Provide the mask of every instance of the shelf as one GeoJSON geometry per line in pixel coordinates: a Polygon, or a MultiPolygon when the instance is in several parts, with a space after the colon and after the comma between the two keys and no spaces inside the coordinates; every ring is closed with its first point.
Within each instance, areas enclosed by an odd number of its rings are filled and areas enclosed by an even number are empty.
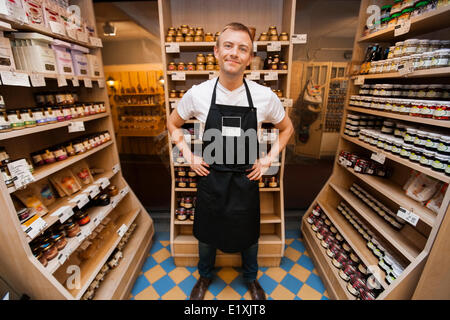
{"type": "Polygon", "coordinates": [[[358,42],[377,42],[398,41],[422,34],[432,31],[443,29],[450,26],[450,6],[444,6],[416,17],[410,18],[411,22],[410,31],[403,35],[394,38],[394,33],[395,25],[387,28],[370,34],[359,39],[358,42]]]}
{"type": "Polygon", "coordinates": [[[161,104],[128,104],[124,105],[114,105],[117,107],[152,107],[161,106],[161,104]]]}
{"type": "MultiPolygon", "coordinates": [[[[378,258],[376,258],[370,249],[366,245],[366,241],[344,217],[335,209],[330,207],[326,204],[318,200],[317,202],[324,211],[326,215],[332,223],[342,236],[348,243],[353,250],[366,266],[372,266],[370,265],[378,266],[378,258]]],[[[377,279],[383,287],[386,290],[385,276],[384,272],[380,270],[381,279],[377,279]]]]}
{"type": "MultiPolygon", "coordinates": [[[[55,173],[73,164],[94,154],[110,146],[115,142],[109,141],[101,145],[82,154],[70,157],[68,159],[39,167],[36,168],[33,173],[34,181],[35,182],[47,177],[54,173],[55,173]]],[[[15,187],[11,187],[7,189],[10,194],[16,191],[15,187]]]]}
{"type": "Polygon", "coordinates": [[[338,269],[332,264],[332,260],[327,256],[326,251],[320,244],[320,242],[315,235],[315,234],[308,223],[302,223],[302,229],[306,243],[310,248],[309,253],[310,251],[313,256],[318,255],[322,256],[316,259],[315,263],[319,264],[319,267],[326,276],[332,276],[334,279],[326,279],[329,281],[329,285],[335,290],[332,286],[338,285],[348,300],[356,300],[356,298],[349,293],[346,287],[347,283],[341,278],[340,278],[338,269]],[[319,262],[325,261],[324,266],[319,262]]]}
{"type": "MultiPolygon", "coordinates": [[[[176,187],[175,190],[177,192],[196,192],[197,190],[197,188],[180,188],[176,187]]],[[[276,192],[282,190],[279,188],[259,188],[259,191],[262,192],[276,192]]]]}
{"type": "Polygon", "coordinates": [[[372,213],[370,209],[366,207],[362,201],[357,198],[349,191],[330,183],[330,185],[345,201],[353,207],[358,214],[362,217],[398,251],[402,255],[411,262],[420,254],[421,250],[415,246],[415,244],[404,236],[401,232],[395,230],[388,225],[386,223],[383,218],[379,217],[376,213],[372,213]]]}
{"type": "MultiPolygon", "coordinates": [[[[171,75],[175,73],[184,73],[187,75],[209,75],[211,71],[212,72],[218,73],[219,71],[220,70],[215,70],[195,71],[171,71],[167,70],[167,75],[171,75]]],[[[268,73],[274,73],[287,75],[288,74],[288,70],[246,70],[245,69],[244,74],[249,74],[252,72],[257,72],[265,74],[268,73]]]]}
{"type": "MultiPolygon", "coordinates": [[[[261,246],[261,244],[279,244],[282,242],[280,237],[277,235],[275,235],[261,234],[258,242],[261,246]]],[[[192,235],[179,235],[175,237],[174,238],[174,244],[198,244],[198,240],[192,235]]]]}
{"type": "Polygon", "coordinates": [[[443,68],[439,68],[415,71],[407,74],[406,75],[402,75],[398,72],[383,73],[379,74],[359,75],[352,76],[351,79],[355,79],[359,77],[363,77],[365,79],[378,79],[401,78],[416,78],[439,77],[450,77],[450,67],[443,68]]]}
{"type": "Polygon", "coordinates": [[[117,97],[126,96],[141,96],[158,95],[163,95],[163,93],[123,93],[119,94],[114,94],[114,96],[119,96],[117,97]]]}
{"type": "MultiPolygon", "coordinates": [[[[263,224],[277,223],[281,223],[281,219],[280,217],[275,215],[276,214],[261,214],[261,219],[260,223],[263,224]]],[[[193,221],[189,220],[182,221],[175,219],[174,220],[174,224],[177,225],[193,225],[193,221]]]]}
{"type": "Polygon", "coordinates": [[[10,139],[26,135],[34,134],[46,131],[64,127],[68,127],[71,122],[76,122],[81,121],[85,122],[92,121],[98,119],[109,117],[111,115],[108,113],[99,114],[86,117],[78,118],[66,121],[38,126],[17,130],[13,130],[8,132],[0,133],[0,140],[10,139]]]}
{"type": "MultiPolygon", "coordinates": [[[[88,214],[91,222],[85,226],[80,226],[81,232],[75,237],[71,238],[65,237],[68,241],[65,248],[63,249],[64,253],[68,256],[74,252],[84,240],[90,236],[91,234],[106,216],[114,209],[111,204],[110,205],[101,207],[94,207],[88,210],[88,214]]],[[[45,269],[48,272],[52,274],[62,265],[59,261],[58,258],[61,253],[59,253],[57,257],[50,261],[45,269]]],[[[115,196],[117,204],[124,198],[120,195],[115,196]]]]}
{"type": "Polygon", "coordinates": [[[351,168],[345,167],[348,171],[359,179],[367,184],[376,190],[402,207],[409,210],[414,212],[414,214],[418,215],[421,220],[430,227],[434,226],[437,217],[435,213],[429,209],[425,207],[416,201],[408,197],[403,191],[402,187],[387,179],[370,175],[357,173],[351,168]]]}
{"type": "MultiPolygon", "coordinates": [[[[215,45],[216,45],[216,41],[212,41],[214,42],[165,42],[165,45],[169,45],[174,43],[179,44],[180,50],[181,51],[201,51],[204,49],[208,50],[208,51],[212,50],[215,45]]],[[[290,45],[290,41],[254,41],[253,43],[257,45],[257,47],[266,46],[270,43],[279,42],[280,42],[281,46],[288,46],[290,45]]]]}
{"type": "Polygon", "coordinates": [[[121,137],[153,137],[157,136],[162,132],[156,133],[153,131],[123,131],[119,129],[116,134],[121,137]]]}
{"type": "Polygon", "coordinates": [[[103,245],[101,249],[94,258],[87,260],[79,266],[81,270],[81,280],[82,286],[80,289],[76,289],[68,290],[75,298],[76,300],[80,300],[84,293],[88,288],[91,283],[95,278],[103,266],[107,261],[109,257],[116,247],[120,241],[122,237],[117,234],[117,231],[123,223],[129,227],[133,222],[139,213],[141,209],[140,208],[131,211],[127,214],[123,214],[117,223],[118,227],[111,237],[107,240],[105,240],[103,245]]]}
{"type": "Polygon", "coordinates": [[[414,163],[408,160],[384,151],[359,140],[358,138],[353,138],[342,134],[342,137],[346,140],[351,142],[371,151],[384,154],[387,158],[406,166],[410,168],[423,173],[429,176],[437,179],[444,182],[448,183],[450,182],[450,178],[444,174],[439,173],[430,169],[414,163]]]}
{"type": "Polygon", "coordinates": [[[446,128],[450,128],[450,120],[438,120],[426,118],[417,117],[404,115],[401,114],[382,111],[358,107],[353,107],[349,106],[347,109],[348,110],[368,114],[378,116],[395,119],[418,123],[423,124],[442,127],[446,128]]]}
{"type": "Polygon", "coordinates": [[[49,36],[53,38],[58,39],[83,46],[92,49],[101,48],[97,46],[94,46],[88,42],[83,42],[66,36],[53,33],[51,30],[41,26],[32,25],[28,24],[24,24],[23,22],[6,15],[0,13],[0,20],[9,23],[11,27],[19,31],[35,32],[49,36]]]}
{"type": "MultiPolygon", "coordinates": [[[[72,209],[76,207],[76,204],[72,203],[69,203],[69,201],[82,193],[88,188],[94,184],[89,184],[81,190],[69,197],[66,196],[62,198],[58,198],[53,204],[48,207],[48,213],[41,217],[48,225],[41,231],[43,232],[46,230],[60,219],[57,217],[52,215],[55,211],[64,206],[68,206],[72,207],[72,209]]],[[[104,178],[112,179],[115,175],[113,171],[109,171],[102,174],[96,175],[94,177],[94,181],[99,179],[104,178]]],[[[28,242],[30,242],[34,239],[27,238],[28,242]]]]}
{"type": "MultiPolygon", "coordinates": [[[[45,78],[46,79],[53,79],[55,80],[61,77],[67,80],[71,80],[77,77],[78,81],[83,80],[83,83],[85,79],[91,80],[91,82],[95,81],[104,80],[104,78],[102,77],[78,76],[80,75],[62,75],[54,73],[45,73],[33,72],[22,70],[15,70],[14,72],[18,74],[27,74],[30,78],[33,74],[38,75],[39,75],[45,78]]],[[[3,86],[8,84],[1,83],[0,85],[3,86]]],[[[31,82],[30,83],[30,87],[32,87],[31,82]]]]}
{"type": "Polygon", "coordinates": [[[130,238],[122,250],[123,256],[118,266],[107,273],[104,280],[100,283],[100,287],[96,290],[94,300],[113,300],[115,292],[123,278],[127,275],[127,270],[138,267],[139,266],[132,266],[133,263],[136,263],[136,259],[140,260],[139,255],[147,254],[149,253],[145,249],[150,244],[154,234],[154,229],[152,228],[148,241],[147,238],[151,226],[151,222],[145,221],[138,225],[137,224],[135,231],[131,234],[130,238]]]}

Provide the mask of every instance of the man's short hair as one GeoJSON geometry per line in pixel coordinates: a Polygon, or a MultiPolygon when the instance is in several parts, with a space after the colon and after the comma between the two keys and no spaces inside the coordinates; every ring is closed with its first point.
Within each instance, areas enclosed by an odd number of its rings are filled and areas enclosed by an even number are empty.
{"type": "Polygon", "coordinates": [[[224,32],[229,29],[236,31],[241,31],[246,32],[249,36],[251,40],[252,44],[253,42],[253,36],[248,27],[241,23],[235,22],[233,22],[226,25],[221,32],[217,40],[216,45],[218,47],[219,47],[219,43],[220,35],[224,32]]]}

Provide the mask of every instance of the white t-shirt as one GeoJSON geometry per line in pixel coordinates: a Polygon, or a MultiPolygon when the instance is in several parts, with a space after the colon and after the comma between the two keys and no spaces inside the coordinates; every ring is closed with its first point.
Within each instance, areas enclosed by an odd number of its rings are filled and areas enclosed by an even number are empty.
{"type": "MultiPolygon", "coordinates": [[[[178,113],[183,120],[188,120],[193,117],[200,121],[203,125],[206,121],[207,117],[210,108],[212,95],[217,78],[212,79],[193,86],[185,93],[179,102],[177,108],[178,113]]],[[[263,122],[269,122],[276,124],[282,121],[285,115],[285,111],[281,102],[275,93],[268,87],[263,86],[251,80],[244,80],[247,82],[250,92],[254,107],[257,109],[257,115],[258,127],[263,122]]],[[[216,104],[238,106],[249,106],[244,84],[235,90],[231,91],[222,86],[219,81],[217,85],[216,96],[216,104]]]]}

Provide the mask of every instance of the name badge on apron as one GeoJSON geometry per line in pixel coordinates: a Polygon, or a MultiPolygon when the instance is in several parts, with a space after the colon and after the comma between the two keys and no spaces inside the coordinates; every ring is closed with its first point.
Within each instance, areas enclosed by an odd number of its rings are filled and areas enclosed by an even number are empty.
{"type": "Polygon", "coordinates": [[[231,117],[223,116],[222,119],[222,136],[234,137],[238,137],[241,136],[241,117],[231,117]]]}

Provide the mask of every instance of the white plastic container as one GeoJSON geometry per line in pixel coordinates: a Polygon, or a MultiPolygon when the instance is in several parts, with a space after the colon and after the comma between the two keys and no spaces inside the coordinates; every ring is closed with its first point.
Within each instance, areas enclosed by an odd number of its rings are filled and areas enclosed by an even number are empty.
{"type": "Polygon", "coordinates": [[[28,66],[27,70],[32,71],[44,73],[56,73],[56,64],[55,55],[50,45],[54,41],[53,38],[37,33],[14,33],[14,38],[21,40],[26,45],[22,47],[24,51],[24,57],[28,66]]]}
{"type": "Polygon", "coordinates": [[[73,67],[73,63],[71,53],[71,44],[60,40],[55,39],[51,45],[52,48],[55,54],[57,68],[58,74],[67,75],[74,75],[73,67]]]}
{"type": "Polygon", "coordinates": [[[75,75],[82,76],[89,76],[90,74],[88,61],[87,54],[89,53],[89,49],[72,43],[71,48],[71,53],[73,62],[74,70],[75,75]]]}

